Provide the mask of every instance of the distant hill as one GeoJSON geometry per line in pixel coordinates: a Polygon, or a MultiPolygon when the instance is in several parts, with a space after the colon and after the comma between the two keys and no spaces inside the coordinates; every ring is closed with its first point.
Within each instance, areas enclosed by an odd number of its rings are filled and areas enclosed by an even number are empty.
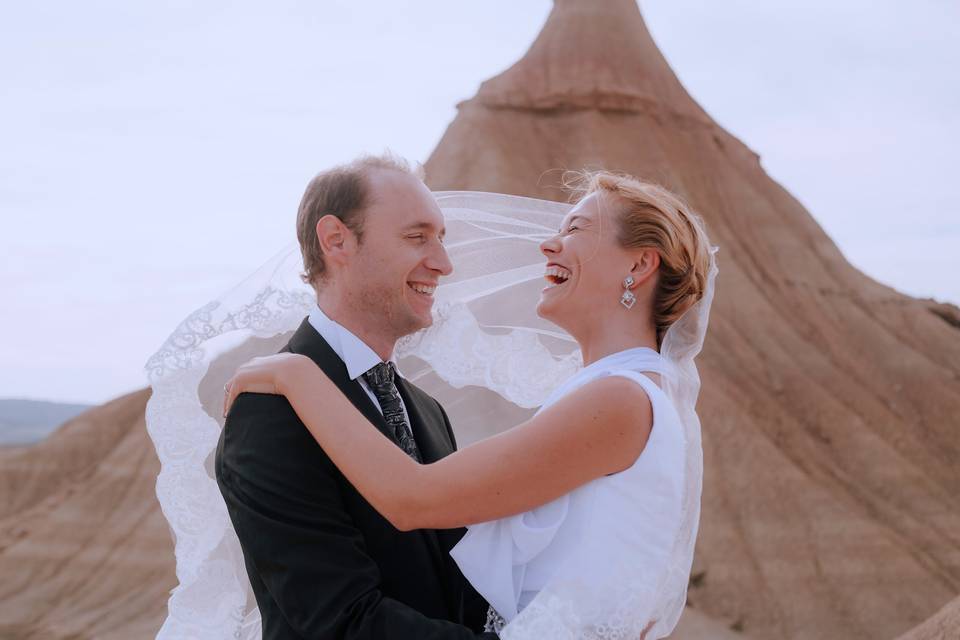
{"type": "Polygon", "coordinates": [[[66,421],[89,409],[91,405],[61,403],[20,399],[0,399],[0,446],[11,446],[31,444],[41,441],[66,421]]]}

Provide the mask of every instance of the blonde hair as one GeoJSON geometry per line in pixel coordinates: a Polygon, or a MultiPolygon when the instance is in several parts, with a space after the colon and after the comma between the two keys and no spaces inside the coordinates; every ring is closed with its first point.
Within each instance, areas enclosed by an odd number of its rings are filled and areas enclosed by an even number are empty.
{"type": "Polygon", "coordinates": [[[661,344],[667,329],[703,296],[706,286],[710,260],[710,245],[703,220],[678,197],[663,187],[629,176],[604,171],[584,172],[572,173],[563,180],[581,199],[595,193],[610,194],[621,207],[618,217],[617,239],[623,248],[655,248],[660,256],[657,285],[653,299],[653,320],[656,326],[657,344],[661,344]]]}

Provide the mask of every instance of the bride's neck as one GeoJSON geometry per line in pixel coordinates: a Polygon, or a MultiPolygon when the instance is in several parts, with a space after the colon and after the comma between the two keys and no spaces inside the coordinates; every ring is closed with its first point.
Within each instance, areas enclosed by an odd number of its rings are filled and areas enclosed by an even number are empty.
{"type": "Polygon", "coordinates": [[[587,366],[609,355],[633,348],[646,347],[657,350],[656,330],[652,323],[646,325],[638,321],[638,317],[631,315],[630,311],[624,310],[627,314],[619,313],[613,317],[608,317],[597,323],[586,326],[574,336],[580,347],[584,366],[587,366]]]}

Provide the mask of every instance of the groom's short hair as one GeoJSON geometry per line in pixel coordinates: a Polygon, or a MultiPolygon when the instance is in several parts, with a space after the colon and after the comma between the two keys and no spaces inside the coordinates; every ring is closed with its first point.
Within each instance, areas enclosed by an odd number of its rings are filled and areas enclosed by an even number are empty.
{"type": "Polygon", "coordinates": [[[379,169],[393,170],[413,175],[423,180],[422,168],[413,169],[407,161],[387,151],[380,155],[364,155],[347,164],[336,166],[317,175],[308,184],[299,206],[297,220],[297,234],[303,259],[304,270],[301,276],[305,282],[317,288],[325,273],[324,257],[316,235],[316,224],[324,215],[335,215],[357,236],[358,242],[362,242],[364,213],[369,201],[369,182],[367,178],[370,170],[379,169]]]}

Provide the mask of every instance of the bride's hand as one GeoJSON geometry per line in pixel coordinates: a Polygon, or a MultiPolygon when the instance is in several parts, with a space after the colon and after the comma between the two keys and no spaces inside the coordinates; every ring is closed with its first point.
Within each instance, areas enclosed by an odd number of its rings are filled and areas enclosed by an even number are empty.
{"type": "Polygon", "coordinates": [[[269,356],[255,358],[242,365],[224,387],[225,394],[223,410],[225,417],[237,396],[244,392],[284,395],[287,382],[294,376],[302,374],[308,367],[316,367],[315,363],[306,356],[288,353],[282,353],[269,356]]]}
{"type": "Polygon", "coordinates": [[[640,640],[647,640],[647,635],[650,630],[657,621],[656,618],[655,620],[651,620],[648,624],[643,630],[640,637],[640,640]]]}

